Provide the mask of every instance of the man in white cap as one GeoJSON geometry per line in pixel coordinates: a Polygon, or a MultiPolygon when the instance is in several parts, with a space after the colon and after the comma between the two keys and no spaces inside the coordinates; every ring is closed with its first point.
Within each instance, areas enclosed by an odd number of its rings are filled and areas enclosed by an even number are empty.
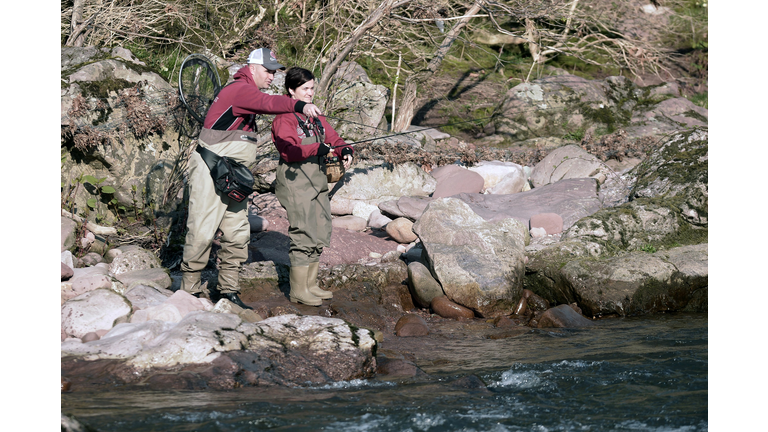
{"type": "MultiPolygon", "coordinates": [[[[218,288],[221,298],[226,298],[241,307],[250,309],[239,297],[239,269],[248,257],[247,246],[250,240],[250,227],[247,216],[247,199],[239,202],[218,192],[215,187],[208,167],[198,152],[192,152],[188,170],[189,204],[186,238],[181,266],[183,272],[181,289],[199,297],[202,292],[201,271],[207,266],[213,240],[217,230],[221,230],[219,257],[218,288]]],[[[258,138],[255,118],[256,114],[276,114],[298,112],[310,117],[316,117],[322,114],[317,106],[283,96],[269,95],[260,91],[269,87],[276,70],[286,68],[276,60],[274,52],[267,48],[260,48],[250,53],[247,66],[240,69],[234,76],[234,82],[221,89],[208,111],[198,141],[199,145],[221,156],[226,156],[247,166],[256,159],[258,138]]]]}

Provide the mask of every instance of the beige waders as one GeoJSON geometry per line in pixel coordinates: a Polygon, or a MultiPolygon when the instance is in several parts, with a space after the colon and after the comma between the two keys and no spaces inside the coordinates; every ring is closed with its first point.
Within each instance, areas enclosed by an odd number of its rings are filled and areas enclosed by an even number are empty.
{"type": "MultiPolygon", "coordinates": [[[[200,274],[208,262],[214,237],[218,228],[223,234],[220,240],[221,248],[218,253],[220,261],[218,279],[218,289],[223,294],[239,292],[239,271],[243,262],[248,259],[247,247],[250,240],[250,227],[247,216],[247,199],[239,202],[221,194],[216,191],[209,169],[197,151],[191,153],[188,168],[189,206],[187,224],[187,232],[181,267],[183,273],[181,289],[195,295],[201,291],[200,274]]],[[[218,131],[203,128],[199,140],[199,144],[221,156],[226,156],[244,164],[252,163],[255,158],[257,149],[256,143],[247,141],[240,136],[247,135],[255,138],[257,134],[240,131],[218,131]],[[216,142],[209,146],[205,142],[216,142]]]]}
{"type": "MultiPolygon", "coordinates": [[[[289,235],[290,241],[289,258],[291,265],[291,301],[297,300],[306,304],[319,305],[322,298],[331,298],[332,294],[319,288],[316,282],[320,256],[324,248],[329,246],[332,230],[328,183],[324,169],[322,157],[314,156],[304,161],[291,163],[280,160],[276,175],[276,194],[279,201],[286,210],[289,222],[289,235]],[[296,280],[297,286],[293,287],[296,280]],[[303,282],[299,283],[300,278],[303,282]]],[[[315,143],[316,137],[304,138],[301,143],[315,143]]]]}

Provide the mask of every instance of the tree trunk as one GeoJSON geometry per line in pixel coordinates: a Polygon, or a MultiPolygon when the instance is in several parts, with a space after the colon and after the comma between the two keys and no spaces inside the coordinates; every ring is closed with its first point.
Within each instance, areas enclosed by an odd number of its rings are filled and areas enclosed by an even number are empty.
{"type": "Polygon", "coordinates": [[[437,51],[425,70],[420,71],[408,77],[404,86],[403,97],[397,118],[393,121],[392,132],[403,132],[409,127],[414,116],[414,112],[418,88],[439,69],[445,56],[450,49],[453,43],[470,19],[480,10],[484,3],[484,0],[475,0],[473,6],[465,15],[446,35],[437,51]]]}
{"type": "Polygon", "coordinates": [[[395,4],[401,5],[411,1],[393,0],[384,0],[371,14],[367,19],[356,28],[353,32],[340,42],[334,45],[329,56],[329,60],[327,65],[324,69],[316,90],[317,94],[323,99],[328,100],[328,92],[331,80],[341,64],[366,32],[377,24],[379,20],[388,15],[395,4]]]}
{"type": "Polygon", "coordinates": [[[83,9],[85,0],[74,0],[73,9],[71,20],[71,31],[70,36],[67,41],[67,44],[76,47],[82,47],[85,39],[84,28],[78,28],[78,26],[82,21],[83,9]]]}

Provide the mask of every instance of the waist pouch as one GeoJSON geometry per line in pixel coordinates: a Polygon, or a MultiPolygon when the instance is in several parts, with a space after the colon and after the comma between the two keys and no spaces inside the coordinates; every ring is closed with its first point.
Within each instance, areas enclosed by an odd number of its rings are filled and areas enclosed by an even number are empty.
{"type": "Polygon", "coordinates": [[[326,156],[324,163],[325,171],[327,178],[328,183],[334,183],[339,181],[345,175],[345,170],[342,161],[336,156],[326,156]]]}
{"type": "Polygon", "coordinates": [[[242,164],[230,158],[224,156],[220,156],[213,152],[199,145],[195,149],[201,156],[203,160],[209,168],[216,190],[229,197],[237,202],[241,202],[254,192],[253,186],[255,181],[252,174],[249,169],[242,164]]]}
{"type": "MultiPolygon", "coordinates": [[[[334,183],[340,180],[344,175],[345,171],[342,161],[332,153],[330,153],[324,156],[312,156],[306,159],[306,161],[313,162],[317,162],[320,166],[327,178],[327,183],[334,183]]],[[[301,142],[302,145],[309,145],[317,143],[324,145],[325,136],[322,133],[322,127],[318,120],[316,123],[316,127],[320,130],[315,135],[311,136],[307,128],[298,117],[300,126],[302,126],[307,137],[303,138],[301,142]]]]}

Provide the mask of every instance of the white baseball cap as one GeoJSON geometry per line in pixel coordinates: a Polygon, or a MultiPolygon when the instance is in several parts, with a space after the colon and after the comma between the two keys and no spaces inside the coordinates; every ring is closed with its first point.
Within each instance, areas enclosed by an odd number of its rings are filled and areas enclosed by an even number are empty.
{"type": "Polygon", "coordinates": [[[277,62],[274,52],[267,48],[260,48],[251,52],[248,58],[248,64],[258,64],[263,65],[266,69],[271,70],[285,69],[285,66],[277,62]]]}

